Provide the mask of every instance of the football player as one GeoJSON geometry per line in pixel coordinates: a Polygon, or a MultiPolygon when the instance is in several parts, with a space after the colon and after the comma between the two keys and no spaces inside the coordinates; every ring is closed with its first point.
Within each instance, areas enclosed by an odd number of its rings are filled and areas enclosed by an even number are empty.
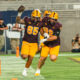
{"type": "Polygon", "coordinates": [[[43,14],[43,18],[42,21],[44,22],[48,22],[49,18],[49,16],[51,13],[51,11],[47,10],[45,10],[43,14]]]}
{"type": "MultiPolygon", "coordinates": [[[[47,10],[45,10],[43,14],[43,17],[42,22],[45,23],[45,26],[49,20],[49,16],[51,13],[51,11],[47,10]]],[[[41,49],[44,44],[42,42],[39,46],[39,51],[41,49]]],[[[43,39],[45,38],[41,35],[40,36],[40,40],[43,39]]]]}
{"type": "Polygon", "coordinates": [[[61,24],[57,21],[58,19],[58,13],[56,12],[52,12],[49,16],[50,20],[45,24],[45,22],[43,27],[44,33],[44,35],[45,39],[42,39],[40,42],[42,43],[43,41],[44,45],[42,48],[41,52],[41,56],[39,60],[38,67],[36,72],[35,75],[38,76],[40,75],[40,70],[45,62],[46,59],[49,53],[50,57],[51,62],[52,61],[55,61],[57,58],[59,53],[60,45],[60,37],[59,37],[62,26],[62,24],[61,24]]]}
{"type": "MultiPolygon", "coordinates": [[[[23,39],[21,51],[21,55],[22,59],[24,59],[28,58],[27,62],[26,63],[25,67],[22,73],[23,76],[27,76],[27,71],[30,66],[35,55],[38,50],[38,35],[39,31],[41,31],[40,27],[41,25],[40,19],[41,15],[41,14],[38,10],[34,10],[31,14],[31,18],[27,17],[23,18],[25,19],[20,19],[20,17],[22,13],[17,14],[20,15],[16,18],[17,20],[16,19],[17,23],[25,23],[25,33],[23,39]]],[[[18,11],[19,13],[22,7],[21,8],[20,7],[18,11]]]]}

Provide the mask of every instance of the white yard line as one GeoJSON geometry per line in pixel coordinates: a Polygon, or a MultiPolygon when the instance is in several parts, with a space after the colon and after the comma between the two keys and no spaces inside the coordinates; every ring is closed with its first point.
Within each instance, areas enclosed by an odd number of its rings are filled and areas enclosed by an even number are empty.
{"type": "MultiPolygon", "coordinates": [[[[21,62],[23,62],[21,58],[21,57],[18,57],[18,58],[15,56],[0,56],[1,57],[0,60],[2,58],[6,58],[8,59],[6,60],[11,60],[12,63],[12,60],[10,59],[17,59],[13,61],[17,62],[16,61],[16,60],[21,62]],[[21,61],[19,60],[21,59],[21,61]],[[9,58],[7,58],[7,57],[8,57],[9,58]]],[[[61,56],[78,56],[79,55],[80,57],[80,53],[71,53],[73,54],[69,53],[71,54],[65,54],[67,53],[63,54],[62,53],[58,55],[61,56]]],[[[34,57],[40,57],[40,54],[38,54],[34,57]]],[[[3,60],[4,60],[5,59],[3,59],[3,60]]]]}
{"type": "MultiPolygon", "coordinates": [[[[27,79],[28,80],[33,80],[31,79],[37,80],[41,80],[45,79],[41,74],[39,77],[35,77],[34,74],[35,74],[35,70],[31,67],[30,68],[28,71],[28,76],[26,77],[23,77],[22,74],[23,68],[24,70],[25,61],[20,58],[21,57],[16,58],[16,56],[0,56],[1,62],[2,75],[0,77],[1,80],[3,80],[7,79],[8,76],[9,79],[17,77],[18,78],[21,80],[26,80],[27,77],[27,79]]],[[[59,56],[80,56],[80,53],[74,53],[72,54],[59,54],[59,56]]],[[[40,54],[39,54],[34,57],[40,57],[40,54]]]]}
{"type": "MultiPolygon", "coordinates": [[[[59,56],[80,56],[80,53],[76,53],[68,54],[64,53],[66,54],[59,54],[59,56]]],[[[40,55],[36,55],[35,57],[40,57],[40,55]]],[[[49,56],[49,55],[48,54],[48,56],[49,56]]]]}
{"type": "Polygon", "coordinates": [[[1,80],[3,80],[1,79],[5,80],[6,77],[6,79],[9,78],[9,80],[12,78],[16,78],[15,77],[19,79],[17,80],[21,79],[19,80],[27,80],[25,79],[30,80],[32,80],[32,78],[35,80],[43,80],[44,78],[41,74],[39,77],[35,77],[34,74],[35,74],[35,70],[31,67],[30,68],[28,71],[28,76],[27,77],[23,77],[22,75],[22,71],[23,71],[25,65],[25,61],[20,58],[21,57],[17,58],[14,56],[0,56],[1,61],[1,65],[2,75],[0,77],[1,80]]]}
{"type": "Polygon", "coordinates": [[[74,53],[72,54],[59,54],[59,56],[80,56],[80,53],[74,53]]]}

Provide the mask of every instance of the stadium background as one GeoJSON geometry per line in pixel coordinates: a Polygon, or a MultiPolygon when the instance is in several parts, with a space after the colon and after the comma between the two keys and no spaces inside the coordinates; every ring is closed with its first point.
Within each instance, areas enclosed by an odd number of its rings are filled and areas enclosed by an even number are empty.
{"type": "Polygon", "coordinates": [[[80,0],[57,0],[59,1],[55,0],[0,0],[0,17],[3,17],[5,21],[6,24],[11,23],[12,25],[15,21],[16,15],[17,15],[17,11],[16,11],[20,5],[24,5],[26,8],[26,10],[22,16],[22,17],[26,15],[29,16],[30,16],[30,14],[33,9],[37,9],[37,8],[41,10],[43,12],[45,10],[52,10],[58,12],[59,16],[59,21],[62,23],[63,27],[62,31],[61,32],[61,47],[60,51],[71,51],[72,47],[71,42],[72,38],[74,37],[76,33],[80,33],[79,27],[80,23],[80,0]]]}

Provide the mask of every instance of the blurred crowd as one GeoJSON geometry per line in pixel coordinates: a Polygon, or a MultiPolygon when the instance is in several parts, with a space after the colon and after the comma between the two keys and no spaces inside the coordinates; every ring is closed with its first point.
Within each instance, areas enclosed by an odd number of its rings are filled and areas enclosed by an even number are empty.
{"type": "Polygon", "coordinates": [[[75,34],[77,35],[72,39],[72,52],[80,52],[80,38],[79,34],[75,34]]]}

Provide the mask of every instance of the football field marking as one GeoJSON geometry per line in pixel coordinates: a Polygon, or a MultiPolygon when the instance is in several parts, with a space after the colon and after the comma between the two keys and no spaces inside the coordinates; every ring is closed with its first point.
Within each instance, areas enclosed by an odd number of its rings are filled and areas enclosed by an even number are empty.
{"type": "Polygon", "coordinates": [[[0,61],[0,77],[1,75],[1,59],[0,61]]]}
{"type": "Polygon", "coordinates": [[[31,66],[30,69],[28,71],[28,75],[29,76],[25,77],[22,76],[22,72],[24,68],[25,64],[25,61],[20,58],[21,57],[17,58],[15,57],[17,56],[8,56],[10,57],[6,56],[0,56],[0,58],[2,61],[2,66],[1,64],[2,69],[1,67],[2,71],[2,75],[0,76],[1,80],[4,80],[8,78],[10,80],[13,78],[17,78],[19,80],[26,80],[27,77],[27,79],[28,80],[32,80],[32,78],[35,80],[42,80],[45,78],[41,75],[38,77],[35,76],[34,73],[35,75],[35,71],[31,66]],[[19,63],[18,64],[18,62],[19,62],[19,63]]]}
{"type": "MultiPolygon", "coordinates": [[[[1,62],[1,70],[2,70],[0,78],[2,79],[0,80],[5,80],[6,79],[7,80],[8,77],[9,79],[10,80],[13,78],[18,78],[18,80],[26,80],[27,77],[27,79],[28,80],[33,80],[31,79],[37,80],[41,80],[45,79],[41,74],[39,77],[35,77],[34,74],[35,74],[35,70],[31,67],[30,68],[28,71],[28,75],[29,76],[25,77],[22,76],[22,72],[24,68],[25,64],[25,61],[20,58],[21,57],[16,58],[16,56],[0,56],[1,62]]],[[[74,54],[59,54],[59,56],[80,56],[80,53],[76,53],[74,54]]],[[[40,53],[39,55],[34,56],[36,57],[40,57],[40,53]]]]}
{"type": "MultiPolygon", "coordinates": [[[[71,53],[73,54],[59,54],[59,56],[80,56],[80,53],[73,53],[75,54],[71,53]]],[[[36,55],[35,57],[40,57],[40,55],[36,55]]],[[[48,56],[49,56],[49,55],[48,54],[48,56]]]]}
{"type": "Polygon", "coordinates": [[[75,57],[77,58],[73,57],[71,58],[69,58],[69,59],[78,63],[80,63],[80,57],[75,57]]]}

